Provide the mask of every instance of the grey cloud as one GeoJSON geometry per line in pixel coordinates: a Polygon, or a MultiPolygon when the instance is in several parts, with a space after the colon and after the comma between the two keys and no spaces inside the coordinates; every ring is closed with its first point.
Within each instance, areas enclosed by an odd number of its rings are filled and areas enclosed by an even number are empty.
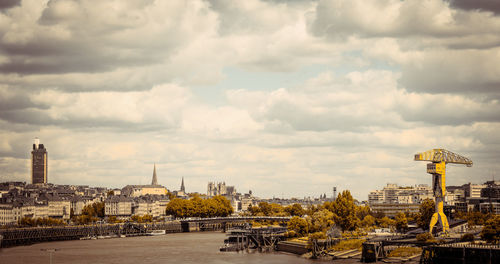
{"type": "Polygon", "coordinates": [[[500,15],[500,2],[499,2],[495,0],[445,0],[449,2],[451,6],[457,8],[465,10],[473,10],[488,11],[492,12],[496,15],[500,15]]]}
{"type": "MultiPolygon", "coordinates": [[[[441,63],[425,63],[424,67],[413,65],[403,66],[402,76],[399,81],[401,85],[410,91],[426,92],[436,94],[444,94],[454,92],[475,96],[480,95],[485,95],[491,98],[498,98],[500,95],[500,80],[488,80],[486,74],[479,73],[478,75],[469,77],[464,76],[460,76],[465,68],[469,67],[473,67],[474,64],[457,66],[452,64],[444,65],[441,63]]],[[[476,70],[471,68],[471,71],[476,70]]]]}
{"type": "Polygon", "coordinates": [[[498,32],[497,23],[483,18],[479,19],[465,12],[457,14],[451,14],[450,21],[440,22],[443,10],[431,1],[410,1],[392,2],[388,1],[383,4],[376,1],[342,1],[322,1],[317,5],[316,12],[309,14],[309,30],[316,36],[329,38],[338,41],[342,41],[349,36],[353,35],[365,38],[392,37],[423,37],[439,39],[468,36],[477,36],[494,31],[498,32]],[[363,11],[371,13],[364,15],[363,11]]]}
{"type": "Polygon", "coordinates": [[[155,58],[144,56],[138,56],[134,58],[127,58],[123,59],[113,54],[100,54],[96,51],[87,53],[82,51],[81,54],[75,56],[61,55],[63,54],[55,55],[45,54],[42,56],[33,57],[25,56],[11,56],[10,62],[0,65],[0,72],[9,73],[17,73],[22,75],[27,74],[47,74],[83,72],[90,73],[110,71],[118,67],[131,67],[151,64],[155,62],[155,58]]]}
{"type": "Polygon", "coordinates": [[[1,1],[0,2],[0,9],[6,9],[11,8],[15,6],[19,6],[21,2],[21,0],[3,0],[1,1]]]}
{"type": "Polygon", "coordinates": [[[49,106],[45,104],[43,104],[32,102],[26,93],[16,93],[15,95],[11,96],[7,96],[1,93],[0,94],[0,112],[6,111],[19,110],[28,108],[47,109],[49,108],[49,106]]]}
{"type": "Polygon", "coordinates": [[[32,109],[23,109],[21,110],[0,111],[0,119],[15,124],[22,124],[36,126],[54,126],[63,127],[69,129],[93,129],[97,128],[103,131],[107,130],[111,130],[115,132],[135,132],[162,131],[172,129],[179,124],[171,124],[156,122],[141,122],[135,123],[116,119],[101,117],[91,118],[65,117],[57,119],[50,116],[44,112],[32,109]]]}
{"type": "Polygon", "coordinates": [[[463,125],[469,125],[480,122],[491,122],[493,123],[500,122],[500,105],[488,106],[484,106],[484,108],[474,110],[470,110],[457,104],[454,108],[441,105],[435,101],[431,103],[426,103],[426,107],[417,110],[413,109],[409,109],[404,105],[400,106],[398,113],[402,116],[405,121],[412,122],[424,122],[425,124],[458,126],[463,125]]]}
{"type": "MultiPolygon", "coordinates": [[[[165,62],[184,44],[193,37],[198,27],[192,26],[186,21],[159,26],[152,24],[160,23],[164,21],[150,21],[163,19],[159,17],[145,17],[147,11],[146,4],[127,4],[127,8],[138,8],[129,13],[122,10],[108,20],[104,11],[90,10],[88,16],[86,12],[90,7],[78,2],[51,1],[45,9],[37,24],[28,24],[32,21],[19,21],[22,27],[30,29],[30,35],[22,36],[13,28],[5,27],[4,35],[13,35],[9,41],[3,38],[0,44],[0,51],[5,57],[0,66],[0,72],[27,75],[35,74],[86,73],[107,72],[122,68],[130,68],[155,65],[165,62]],[[64,6],[57,11],[51,12],[56,7],[56,3],[70,5],[71,7],[64,6]],[[140,18],[134,19],[134,14],[140,14],[140,18]],[[55,13],[64,17],[57,17],[55,13]]],[[[10,24],[14,23],[16,17],[10,17],[10,24]]],[[[189,12],[187,8],[179,12],[189,12]]]]}

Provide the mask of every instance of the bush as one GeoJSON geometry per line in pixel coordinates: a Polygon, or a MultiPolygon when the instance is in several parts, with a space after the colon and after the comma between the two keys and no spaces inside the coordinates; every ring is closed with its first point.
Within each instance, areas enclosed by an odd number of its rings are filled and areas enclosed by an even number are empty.
{"type": "Polygon", "coordinates": [[[462,235],[460,239],[461,242],[467,242],[474,241],[474,234],[470,233],[465,233],[467,234],[462,235]]]}
{"type": "Polygon", "coordinates": [[[291,230],[287,232],[286,231],[285,236],[287,238],[292,238],[297,237],[297,233],[293,230],[291,230]]]}
{"type": "Polygon", "coordinates": [[[417,247],[400,247],[392,251],[388,254],[388,257],[410,257],[421,253],[422,251],[422,249],[417,247]]]}
{"type": "Polygon", "coordinates": [[[332,247],[333,250],[337,251],[341,251],[355,249],[360,249],[362,248],[362,244],[367,240],[364,239],[352,239],[348,240],[343,240],[341,241],[337,244],[332,247]]]}
{"type": "Polygon", "coordinates": [[[309,234],[309,240],[320,239],[326,239],[326,234],[323,232],[314,232],[316,233],[309,234]]]}
{"type": "Polygon", "coordinates": [[[309,234],[308,239],[307,248],[311,249],[313,244],[314,239],[315,240],[322,239],[326,239],[326,234],[323,232],[314,232],[316,233],[309,234]]]}
{"type": "Polygon", "coordinates": [[[434,237],[429,232],[425,232],[425,233],[418,234],[416,237],[416,240],[420,242],[430,242],[434,241],[434,237]]]}

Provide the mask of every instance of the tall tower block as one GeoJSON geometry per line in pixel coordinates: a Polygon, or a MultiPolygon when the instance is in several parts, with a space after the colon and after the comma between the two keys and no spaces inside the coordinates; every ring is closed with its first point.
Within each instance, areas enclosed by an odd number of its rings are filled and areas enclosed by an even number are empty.
{"type": "Polygon", "coordinates": [[[31,174],[32,184],[44,184],[48,182],[48,153],[43,144],[40,144],[38,138],[34,139],[33,149],[31,153],[31,174]]]}

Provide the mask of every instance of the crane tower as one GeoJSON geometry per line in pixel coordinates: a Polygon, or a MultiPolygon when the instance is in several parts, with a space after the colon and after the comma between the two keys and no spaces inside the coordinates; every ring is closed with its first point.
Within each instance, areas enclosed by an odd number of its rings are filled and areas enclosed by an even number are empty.
{"type": "Polygon", "coordinates": [[[449,228],[448,222],[443,210],[443,205],[446,194],[445,176],[446,172],[446,164],[449,163],[467,165],[465,166],[470,167],[474,164],[470,159],[444,149],[433,149],[428,151],[416,154],[414,160],[417,161],[430,161],[432,162],[427,164],[427,173],[431,174],[433,179],[433,192],[435,199],[435,212],[432,217],[429,228],[429,232],[432,233],[433,228],[438,221],[442,227],[443,232],[447,233],[449,228]]]}

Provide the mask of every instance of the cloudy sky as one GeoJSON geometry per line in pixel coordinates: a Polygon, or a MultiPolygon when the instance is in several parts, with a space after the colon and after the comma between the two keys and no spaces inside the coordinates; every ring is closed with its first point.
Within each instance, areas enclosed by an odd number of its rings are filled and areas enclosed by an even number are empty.
{"type": "Polygon", "coordinates": [[[369,190],[380,189],[388,182],[404,185],[432,183],[424,163],[413,161],[413,154],[434,148],[444,148],[471,158],[475,162],[472,168],[455,165],[448,166],[447,184],[480,183],[500,175],[500,2],[485,0],[347,0],[313,1],[248,0],[180,1],[145,0],[139,1],[3,0],[0,5],[0,181],[30,181],[30,152],[33,138],[38,136],[49,152],[49,183],[116,187],[150,183],[154,162],[157,166],[159,182],[172,190],[178,189],[183,176],[188,191],[206,192],[207,181],[224,181],[242,193],[251,190],[259,197],[295,197],[331,195],[333,185],[340,190],[349,189],[359,200],[366,200],[369,190]]]}

